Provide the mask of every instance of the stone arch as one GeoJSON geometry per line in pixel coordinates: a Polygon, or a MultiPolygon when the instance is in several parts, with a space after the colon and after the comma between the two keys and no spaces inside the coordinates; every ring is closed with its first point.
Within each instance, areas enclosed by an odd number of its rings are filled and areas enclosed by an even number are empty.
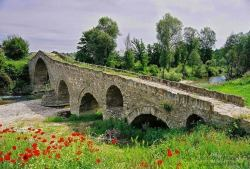
{"type": "Polygon", "coordinates": [[[108,89],[106,93],[106,110],[109,115],[109,116],[114,117],[118,117],[119,119],[122,115],[123,109],[123,96],[121,91],[117,86],[113,85],[111,85],[108,89]]]}
{"type": "Polygon", "coordinates": [[[167,119],[163,118],[164,117],[162,112],[158,109],[154,107],[148,106],[150,107],[145,107],[147,106],[139,108],[138,108],[134,110],[130,113],[129,113],[127,117],[128,123],[139,127],[143,127],[141,126],[145,124],[145,123],[149,123],[149,127],[157,127],[170,128],[170,126],[168,124],[167,119]]]}
{"type": "Polygon", "coordinates": [[[106,95],[106,104],[107,108],[116,107],[123,107],[123,98],[122,94],[120,90],[117,86],[113,85],[111,85],[108,89],[106,95]]]}
{"type": "Polygon", "coordinates": [[[196,126],[198,124],[204,124],[205,122],[205,120],[200,116],[196,114],[192,114],[189,116],[188,117],[186,121],[186,127],[188,128],[192,128],[196,126]]]}
{"type": "Polygon", "coordinates": [[[42,91],[46,89],[46,86],[50,84],[50,80],[48,68],[47,68],[46,64],[42,58],[38,58],[37,62],[36,60],[34,75],[34,82],[33,80],[34,85],[34,89],[37,91],[42,91]]]}
{"type": "Polygon", "coordinates": [[[155,116],[151,114],[142,114],[138,116],[131,122],[131,125],[136,126],[136,127],[141,128],[143,129],[148,127],[155,128],[157,127],[162,128],[169,128],[166,123],[159,118],[158,118],[155,116]]]}
{"type": "Polygon", "coordinates": [[[68,86],[65,82],[64,80],[61,80],[58,85],[57,94],[57,98],[59,106],[60,105],[69,105],[70,101],[70,95],[68,86]]]}
{"type": "Polygon", "coordinates": [[[95,97],[90,93],[85,93],[83,97],[82,96],[79,109],[79,113],[83,113],[87,111],[93,111],[91,110],[95,111],[98,110],[99,106],[99,105],[95,97]]]}

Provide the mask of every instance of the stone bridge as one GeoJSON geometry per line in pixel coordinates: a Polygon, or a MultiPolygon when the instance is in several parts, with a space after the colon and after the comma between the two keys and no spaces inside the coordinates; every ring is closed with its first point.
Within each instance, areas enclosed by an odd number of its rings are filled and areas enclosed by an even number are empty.
{"type": "Polygon", "coordinates": [[[87,64],[81,64],[77,62],[70,61],[65,57],[57,53],[46,53],[39,50],[29,63],[29,68],[33,91],[36,92],[46,91],[42,99],[42,104],[46,106],[70,106],[71,113],[78,115],[93,110],[100,109],[103,113],[104,120],[111,117],[123,118],[127,119],[128,123],[132,123],[136,125],[140,125],[146,122],[153,126],[165,126],[171,128],[177,128],[189,126],[198,121],[202,121],[206,123],[210,123],[222,127],[231,123],[237,118],[240,118],[240,123],[241,127],[245,128],[247,132],[250,132],[250,122],[249,118],[250,112],[244,105],[244,100],[239,97],[210,91],[203,89],[174,82],[167,81],[145,76],[140,76],[133,74],[127,74],[120,70],[113,70],[98,66],[91,66],[87,64]]]}

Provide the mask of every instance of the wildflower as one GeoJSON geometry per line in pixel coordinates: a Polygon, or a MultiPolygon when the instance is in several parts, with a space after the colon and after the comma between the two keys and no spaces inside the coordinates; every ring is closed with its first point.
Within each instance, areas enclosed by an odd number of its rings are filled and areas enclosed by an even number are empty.
{"type": "Polygon", "coordinates": [[[45,139],[42,140],[43,144],[44,143],[48,141],[45,139]]]}
{"type": "Polygon", "coordinates": [[[114,137],[111,141],[111,143],[115,145],[116,144],[118,143],[118,140],[115,138],[114,137]]]}
{"type": "Polygon", "coordinates": [[[12,146],[12,149],[15,150],[16,150],[17,147],[16,146],[12,146]]]}
{"type": "Polygon", "coordinates": [[[56,156],[57,160],[58,159],[61,157],[59,153],[57,153],[56,156]]]}
{"type": "Polygon", "coordinates": [[[56,136],[55,135],[51,135],[51,138],[55,138],[56,136]]]}
{"type": "Polygon", "coordinates": [[[33,150],[34,157],[35,156],[39,156],[40,155],[40,151],[36,149],[37,150],[33,150]]]}
{"type": "Polygon", "coordinates": [[[176,155],[180,154],[180,151],[178,149],[175,149],[175,154],[178,154],[176,155]]]}
{"type": "Polygon", "coordinates": [[[14,164],[16,163],[16,160],[14,159],[13,158],[10,162],[14,164]]]}
{"type": "Polygon", "coordinates": [[[23,161],[27,162],[29,159],[29,155],[26,153],[24,154],[22,160],[23,158],[23,161]]]}
{"type": "Polygon", "coordinates": [[[37,149],[37,143],[33,143],[32,145],[33,149],[37,149]]]}
{"type": "Polygon", "coordinates": [[[168,157],[172,157],[172,153],[171,149],[167,149],[167,155],[168,157]]]}
{"type": "Polygon", "coordinates": [[[11,153],[7,153],[4,157],[5,162],[6,161],[9,161],[10,159],[11,153]]]}
{"type": "Polygon", "coordinates": [[[96,159],[96,164],[98,164],[102,161],[99,159],[100,158],[96,159]]]}
{"type": "Polygon", "coordinates": [[[2,163],[4,159],[1,157],[0,158],[0,163],[2,163]]]}
{"type": "Polygon", "coordinates": [[[156,159],[156,163],[159,167],[160,166],[163,164],[163,160],[159,159],[157,161],[156,159]]]}

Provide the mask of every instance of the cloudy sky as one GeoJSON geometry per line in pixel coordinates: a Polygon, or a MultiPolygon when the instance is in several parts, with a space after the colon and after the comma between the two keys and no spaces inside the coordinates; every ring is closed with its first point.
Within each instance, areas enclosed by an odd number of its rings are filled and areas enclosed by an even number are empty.
{"type": "Polygon", "coordinates": [[[21,36],[29,41],[31,51],[43,50],[48,51],[72,52],[76,50],[77,43],[83,32],[95,26],[101,16],[108,16],[118,22],[121,35],[117,40],[118,44],[118,49],[123,49],[125,36],[129,33],[131,37],[141,38],[147,43],[151,43],[156,42],[156,24],[162,17],[165,13],[170,13],[178,18],[182,21],[184,26],[190,26],[199,30],[207,25],[216,31],[217,37],[216,48],[221,47],[225,42],[227,36],[234,32],[248,32],[250,29],[250,0],[0,0],[0,41],[13,34],[21,36]]]}

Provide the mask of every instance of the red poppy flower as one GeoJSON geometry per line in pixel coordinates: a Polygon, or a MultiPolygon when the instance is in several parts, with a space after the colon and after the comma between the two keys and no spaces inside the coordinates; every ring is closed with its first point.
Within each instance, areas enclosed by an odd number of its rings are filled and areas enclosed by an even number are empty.
{"type": "Polygon", "coordinates": [[[156,163],[159,167],[160,166],[163,164],[163,160],[159,159],[157,161],[156,159],[156,163]]]}
{"type": "Polygon", "coordinates": [[[117,144],[118,142],[119,141],[115,138],[114,137],[111,141],[112,144],[117,144]]]}
{"type": "Polygon", "coordinates": [[[42,140],[43,144],[44,143],[48,141],[45,139],[42,140]]]}
{"type": "Polygon", "coordinates": [[[16,150],[17,147],[16,146],[12,146],[12,149],[15,150],[16,150]]]}
{"type": "Polygon", "coordinates": [[[168,157],[172,157],[173,154],[172,153],[171,149],[167,149],[167,155],[168,157]]]}
{"type": "Polygon", "coordinates": [[[51,138],[55,138],[56,136],[55,135],[51,135],[51,138]]]}
{"type": "Polygon", "coordinates": [[[34,157],[35,156],[39,156],[40,155],[40,151],[36,149],[37,150],[33,150],[34,157]]]}
{"type": "Polygon", "coordinates": [[[56,141],[51,141],[50,144],[52,144],[56,141]]]}
{"type": "Polygon", "coordinates": [[[29,155],[26,153],[25,153],[22,158],[23,160],[23,161],[27,162],[29,159],[29,155]]]}
{"type": "Polygon", "coordinates": [[[37,143],[33,143],[32,145],[33,149],[37,149],[37,143]]]}
{"type": "Polygon", "coordinates": [[[98,164],[102,161],[99,159],[100,158],[96,159],[96,164],[98,164]]]}
{"type": "Polygon", "coordinates": [[[0,163],[3,162],[4,159],[1,157],[0,158],[0,163]]]}
{"type": "Polygon", "coordinates": [[[11,154],[12,153],[7,153],[4,157],[5,162],[6,161],[9,161],[11,157],[10,158],[11,154]]]}

